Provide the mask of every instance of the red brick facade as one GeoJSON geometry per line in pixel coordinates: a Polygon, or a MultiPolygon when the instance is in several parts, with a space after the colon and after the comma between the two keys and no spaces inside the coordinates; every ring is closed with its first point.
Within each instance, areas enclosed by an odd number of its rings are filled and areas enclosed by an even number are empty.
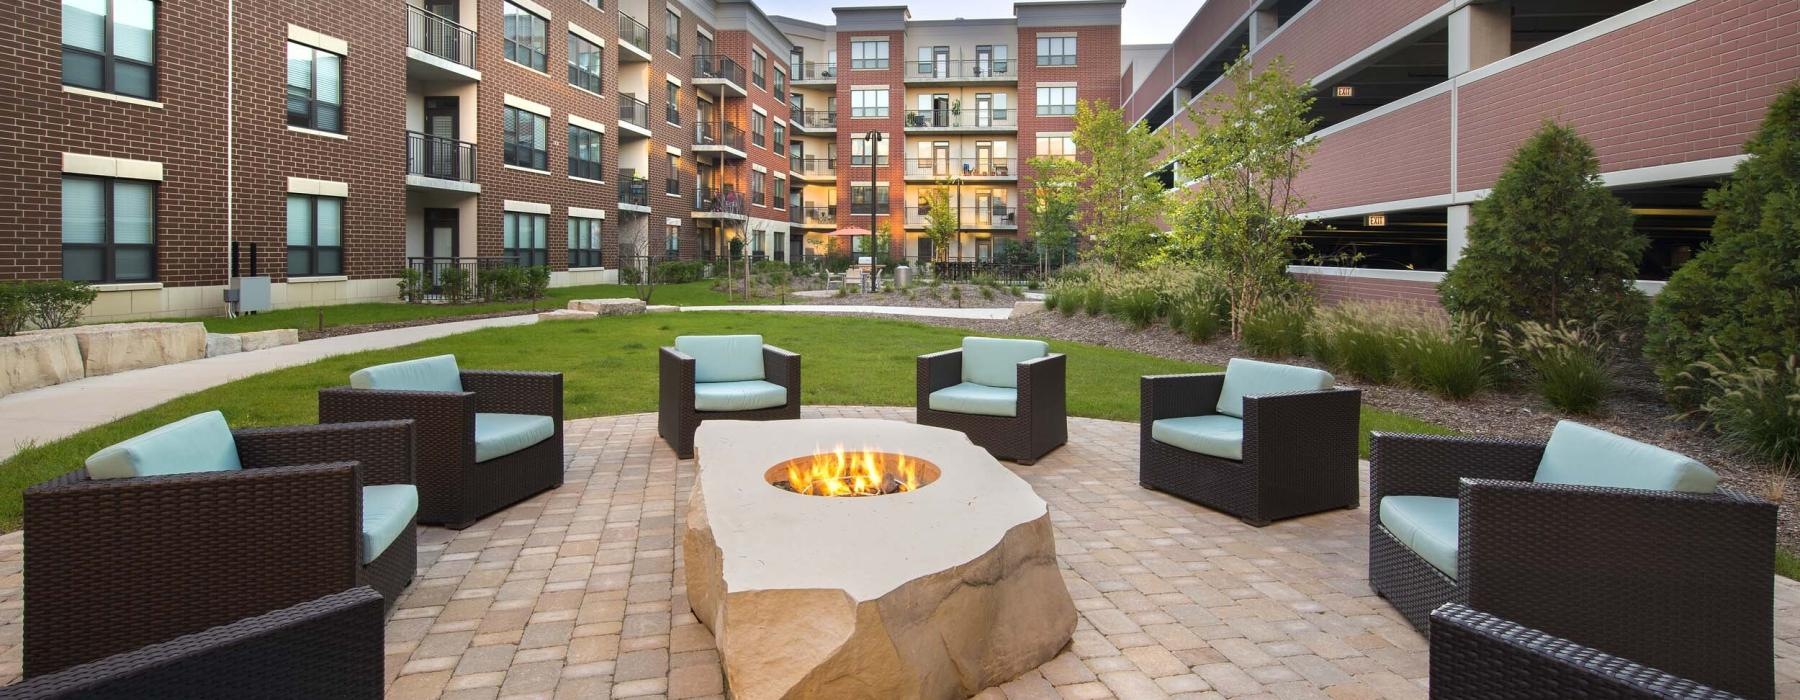
{"type": "Polygon", "coordinates": [[[1446,194],[1450,189],[1450,95],[1445,92],[1324,137],[1295,185],[1305,196],[1307,210],[1323,210],[1360,204],[1446,194]],[[1372,170],[1380,173],[1381,177],[1367,177],[1372,170]]]}
{"type": "MultiPolygon", "coordinates": [[[[1116,104],[1120,81],[1120,29],[1117,25],[1067,27],[1022,27],[1017,34],[1020,58],[1018,150],[1021,177],[1018,190],[1022,198],[1030,189],[1035,173],[1028,163],[1036,154],[1036,138],[1039,133],[1071,133],[1074,129],[1074,116],[1038,115],[1037,86],[1041,83],[1075,83],[1077,100],[1116,104]],[[1076,64],[1072,66],[1039,66],[1036,52],[1038,35],[1045,34],[1075,34],[1077,50],[1076,64]]],[[[1022,236],[1031,230],[1026,204],[1022,199],[1019,203],[1019,230],[1022,236]]]]}
{"type": "Polygon", "coordinates": [[[855,163],[853,141],[862,141],[871,130],[883,132],[889,158],[886,165],[875,164],[876,183],[888,185],[889,213],[877,215],[877,220],[889,227],[889,253],[899,255],[904,249],[905,192],[904,163],[906,148],[904,128],[906,105],[904,77],[907,53],[904,30],[882,31],[856,30],[837,33],[838,78],[837,83],[837,151],[839,159],[838,182],[838,224],[840,228],[869,228],[869,211],[857,212],[851,205],[851,181],[868,182],[871,165],[855,163]],[[888,86],[888,115],[884,117],[853,117],[852,87],[857,86],[888,86]],[[852,52],[850,46],[852,40],[886,38],[889,43],[887,68],[852,68],[852,52]]]}

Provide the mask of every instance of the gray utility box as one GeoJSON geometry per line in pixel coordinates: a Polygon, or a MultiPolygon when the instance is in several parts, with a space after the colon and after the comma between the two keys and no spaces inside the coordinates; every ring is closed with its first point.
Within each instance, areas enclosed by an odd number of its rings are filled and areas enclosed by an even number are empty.
{"type": "Polygon", "coordinates": [[[271,278],[267,276],[231,277],[228,289],[224,292],[225,300],[235,314],[240,314],[267,311],[272,308],[271,293],[271,278]]]}

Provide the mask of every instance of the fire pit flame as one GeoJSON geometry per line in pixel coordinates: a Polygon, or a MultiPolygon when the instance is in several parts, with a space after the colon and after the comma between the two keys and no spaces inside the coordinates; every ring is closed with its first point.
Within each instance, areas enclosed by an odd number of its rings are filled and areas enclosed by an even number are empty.
{"type": "Polygon", "coordinates": [[[769,470],[768,481],[775,486],[798,494],[834,497],[876,496],[914,491],[936,479],[939,472],[935,465],[907,455],[880,451],[867,447],[853,453],[839,445],[828,452],[823,451],[790,460],[769,470]]]}

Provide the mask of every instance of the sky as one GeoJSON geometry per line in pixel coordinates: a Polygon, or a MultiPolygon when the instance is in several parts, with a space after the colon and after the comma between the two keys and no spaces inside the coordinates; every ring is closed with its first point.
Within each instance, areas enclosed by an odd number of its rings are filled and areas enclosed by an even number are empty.
{"type": "MultiPolygon", "coordinates": [[[[913,0],[909,3],[892,0],[758,0],[759,6],[770,15],[783,15],[829,25],[833,20],[831,8],[839,6],[908,4],[914,20],[1005,17],[1012,16],[1013,0],[913,0]]],[[[1123,10],[1122,42],[1126,44],[1169,43],[1192,17],[1204,0],[1127,0],[1123,10]]]]}

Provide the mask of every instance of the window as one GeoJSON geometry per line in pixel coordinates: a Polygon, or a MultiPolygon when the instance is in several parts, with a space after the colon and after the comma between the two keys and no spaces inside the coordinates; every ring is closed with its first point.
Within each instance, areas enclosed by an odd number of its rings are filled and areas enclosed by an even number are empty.
{"type": "Polygon", "coordinates": [[[582,0],[587,4],[595,9],[600,10],[604,10],[604,6],[601,0],[582,0]]]}
{"type": "Polygon", "coordinates": [[[681,15],[672,10],[666,10],[665,45],[669,52],[680,55],[680,34],[679,27],[681,15]]]}
{"type": "Polygon", "coordinates": [[[64,84],[147,99],[155,98],[155,43],[156,5],[152,0],[62,0],[62,71],[64,84]]]}
{"type": "Polygon", "coordinates": [[[1076,36],[1044,36],[1037,38],[1037,66],[1072,66],[1076,64],[1076,36]]]}
{"type": "Polygon", "coordinates": [[[680,182],[679,178],[680,168],[680,156],[671,153],[667,155],[668,161],[668,174],[666,182],[666,193],[672,195],[680,195],[680,182]]]}
{"type": "Polygon", "coordinates": [[[543,116],[507,105],[504,110],[503,121],[503,157],[506,164],[539,170],[547,170],[547,119],[543,116]]]}
{"type": "Polygon", "coordinates": [[[665,234],[666,256],[672,259],[678,256],[681,228],[679,224],[665,224],[665,234]]]}
{"type": "Polygon", "coordinates": [[[1039,136],[1036,140],[1036,155],[1044,157],[1057,157],[1072,159],[1076,158],[1076,147],[1071,136],[1039,136]]]}
{"type": "Polygon", "coordinates": [[[1072,115],[1076,113],[1076,88],[1072,86],[1066,87],[1037,87],[1037,99],[1036,114],[1040,116],[1061,116],[1072,115]]]}
{"type": "Polygon", "coordinates": [[[766,128],[767,116],[761,113],[753,111],[750,116],[751,132],[751,140],[753,145],[762,147],[766,147],[766,128]]]}
{"type": "Polygon", "coordinates": [[[343,199],[334,197],[290,194],[287,199],[287,277],[342,275],[342,223],[343,199]]]}
{"type": "Polygon", "coordinates": [[[851,138],[851,166],[867,166],[872,164],[884,166],[888,164],[889,145],[890,139],[883,138],[874,144],[874,151],[871,155],[870,148],[871,144],[866,137],[856,136],[851,138]]]}
{"type": "Polygon", "coordinates": [[[601,133],[580,126],[568,125],[568,164],[570,176],[594,180],[603,180],[601,157],[603,137],[601,133]]]}
{"type": "Polygon", "coordinates": [[[889,42],[885,40],[855,40],[850,43],[851,51],[851,69],[887,69],[889,65],[889,42]]]}
{"type": "Polygon", "coordinates": [[[787,234],[780,232],[775,232],[771,234],[773,238],[773,243],[774,259],[778,261],[785,260],[786,244],[787,234]]]}
{"type": "Polygon", "coordinates": [[[602,220],[593,218],[569,217],[567,221],[568,248],[568,267],[575,268],[598,267],[602,265],[601,252],[602,220]]]}
{"type": "Polygon", "coordinates": [[[571,85],[596,94],[601,93],[602,87],[602,48],[575,34],[571,33],[568,37],[568,80],[571,85]]]}
{"type": "Polygon", "coordinates": [[[513,264],[523,267],[546,266],[548,262],[547,229],[548,215],[511,212],[505,212],[503,218],[503,256],[509,258],[513,264]]]}
{"type": "Polygon", "coordinates": [[[338,133],[343,132],[342,113],[342,56],[301,44],[289,42],[287,47],[286,111],[288,125],[338,133]]]}
{"type": "Polygon", "coordinates": [[[676,83],[666,83],[665,110],[665,118],[668,123],[678,125],[680,124],[679,102],[680,88],[676,83]]]}
{"type": "Polygon", "coordinates": [[[759,171],[752,171],[750,175],[750,203],[757,206],[762,206],[765,201],[765,185],[766,173],[759,171]]]}
{"type": "Polygon", "coordinates": [[[884,89],[860,89],[852,91],[852,104],[851,117],[856,118],[879,118],[888,116],[888,91],[884,89]]]}
{"type": "MultiPolygon", "coordinates": [[[[850,189],[852,213],[866,215],[870,213],[871,188],[867,185],[852,185],[850,189]]],[[[890,212],[889,192],[887,183],[878,183],[873,190],[875,214],[886,214],[890,212]]]]}
{"type": "Polygon", "coordinates": [[[503,31],[505,58],[515,63],[540,71],[547,71],[547,21],[509,2],[503,2],[503,31]]]}
{"type": "Polygon", "coordinates": [[[753,85],[767,89],[766,73],[767,71],[767,60],[761,53],[753,50],[751,57],[751,77],[753,85]]]}
{"type": "Polygon", "coordinates": [[[773,87],[771,91],[778,96],[787,94],[787,82],[785,73],[779,69],[773,70],[773,87]]]}
{"type": "Polygon", "coordinates": [[[778,123],[773,126],[773,139],[772,150],[777,154],[784,154],[786,151],[787,139],[787,128],[783,125],[778,123]]]}
{"type": "Polygon", "coordinates": [[[152,280],[156,278],[156,224],[156,183],[147,181],[71,176],[62,179],[62,275],[64,279],[94,282],[124,282],[152,280]]]}
{"type": "Polygon", "coordinates": [[[786,203],[788,190],[786,177],[779,175],[773,175],[772,196],[772,207],[779,209],[787,209],[786,203]]]}

